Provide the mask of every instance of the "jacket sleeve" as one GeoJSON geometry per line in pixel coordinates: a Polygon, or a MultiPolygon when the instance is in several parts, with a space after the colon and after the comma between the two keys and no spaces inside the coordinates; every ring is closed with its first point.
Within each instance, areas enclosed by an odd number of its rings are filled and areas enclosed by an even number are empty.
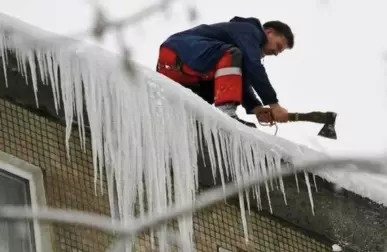
{"type": "Polygon", "coordinates": [[[278,103],[277,95],[269,80],[265,69],[261,62],[261,50],[260,46],[265,38],[263,33],[256,29],[253,25],[247,24],[240,24],[232,30],[232,36],[236,44],[243,53],[243,69],[244,80],[246,85],[251,85],[257,93],[261,99],[262,103],[265,105],[276,103],[278,103]]]}
{"type": "Polygon", "coordinates": [[[254,114],[254,113],[253,109],[258,106],[262,106],[262,104],[258,99],[255,94],[254,91],[250,85],[245,85],[243,88],[243,94],[242,105],[245,109],[247,114],[254,114]]]}

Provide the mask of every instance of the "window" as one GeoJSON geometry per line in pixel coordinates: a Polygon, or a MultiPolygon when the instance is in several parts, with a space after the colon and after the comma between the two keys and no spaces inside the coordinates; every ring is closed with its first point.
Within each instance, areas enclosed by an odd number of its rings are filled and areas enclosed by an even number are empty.
{"type": "MultiPolygon", "coordinates": [[[[39,206],[45,205],[45,196],[42,173],[39,168],[25,162],[5,153],[0,152],[0,205],[11,205],[22,206],[27,205],[33,208],[39,206]]],[[[36,251],[48,252],[52,251],[50,244],[50,233],[47,224],[43,225],[36,221],[0,221],[0,252],[38,252],[36,251]]]]}
{"type": "MultiPolygon", "coordinates": [[[[33,223],[25,221],[21,222],[4,222],[0,223],[0,251],[32,251],[35,246],[34,240],[33,223]]],[[[29,181],[13,174],[0,169],[0,205],[30,205],[30,198],[29,181]]]]}

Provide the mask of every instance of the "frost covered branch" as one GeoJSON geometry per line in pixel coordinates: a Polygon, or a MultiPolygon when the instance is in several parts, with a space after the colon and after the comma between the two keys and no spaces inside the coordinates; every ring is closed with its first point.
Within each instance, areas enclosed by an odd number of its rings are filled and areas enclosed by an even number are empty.
{"type": "Polygon", "coordinates": [[[164,11],[174,0],[162,0],[157,3],[153,4],[130,16],[118,20],[114,20],[109,21],[106,17],[103,10],[100,6],[95,6],[96,11],[95,12],[95,21],[92,29],[82,32],[75,36],[84,36],[89,35],[91,30],[93,35],[99,38],[106,32],[111,29],[114,30],[119,30],[125,27],[136,24],[144,20],[155,13],[160,11],[164,11]]]}
{"type": "MultiPolygon", "coordinates": [[[[107,31],[112,30],[116,33],[117,41],[124,56],[123,59],[124,70],[125,68],[132,77],[135,73],[133,65],[130,61],[130,56],[131,54],[129,49],[126,45],[124,37],[124,29],[130,26],[135,25],[149,17],[154,14],[160,12],[164,12],[175,0],[160,0],[160,1],[149,6],[130,16],[121,19],[115,20],[108,20],[101,6],[94,4],[95,13],[94,16],[94,23],[91,29],[81,32],[74,34],[74,37],[81,37],[89,35],[91,32],[93,36],[99,40],[102,38],[107,31]]],[[[197,16],[197,10],[192,6],[187,6],[187,12],[189,20],[194,21],[197,16]]]]}
{"type": "MultiPolygon", "coordinates": [[[[105,231],[118,234],[122,236],[118,243],[112,247],[117,248],[124,238],[133,237],[139,233],[166,223],[173,219],[188,215],[207,207],[235,194],[256,185],[260,185],[267,181],[284,176],[287,176],[300,171],[308,171],[312,172],[321,169],[343,169],[348,168],[356,172],[367,172],[377,174],[387,174],[385,163],[386,158],[365,159],[353,158],[330,158],[326,160],[321,160],[309,161],[293,166],[289,169],[283,169],[278,173],[273,173],[263,174],[247,180],[240,185],[233,183],[229,183],[224,187],[220,186],[213,189],[209,189],[204,193],[199,195],[193,203],[173,207],[166,212],[157,215],[153,214],[142,218],[134,218],[125,224],[119,222],[106,216],[72,210],[65,210],[50,208],[33,209],[24,207],[6,206],[0,207],[0,219],[6,220],[29,219],[36,219],[41,221],[62,222],[62,223],[83,225],[96,228],[105,231]],[[360,169],[353,169],[357,167],[363,167],[360,169]]],[[[170,236],[166,239],[175,243],[181,242],[176,238],[170,236]]]]}

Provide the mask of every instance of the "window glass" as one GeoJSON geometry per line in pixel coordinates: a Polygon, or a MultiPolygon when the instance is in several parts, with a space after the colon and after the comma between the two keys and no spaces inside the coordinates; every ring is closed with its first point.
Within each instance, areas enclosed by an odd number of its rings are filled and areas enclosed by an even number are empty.
{"type": "MultiPolygon", "coordinates": [[[[35,252],[34,248],[33,225],[32,221],[0,221],[0,252],[35,252]]],[[[15,205],[19,206],[30,205],[29,181],[0,169],[0,205],[15,205]]]]}

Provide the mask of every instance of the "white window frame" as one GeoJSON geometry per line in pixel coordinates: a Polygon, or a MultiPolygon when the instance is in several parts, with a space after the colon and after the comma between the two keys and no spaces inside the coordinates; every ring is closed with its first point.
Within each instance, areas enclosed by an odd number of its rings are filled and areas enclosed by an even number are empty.
{"type": "MultiPolygon", "coordinates": [[[[38,207],[46,207],[46,201],[43,176],[42,170],[38,167],[31,164],[25,161],[15,157],[11,155],[0,151],[0,169],[14,175],[27,180],[28,181],[30,194],[31,206],[32,209],[36,209],[38,207]]],[[[52,228],[50,224],[41,224],[39,221],[35,220],[33,222],[33,226],[35,242],[35,250],[45,252],[52,252],[51,233],[52,228]]]]}

